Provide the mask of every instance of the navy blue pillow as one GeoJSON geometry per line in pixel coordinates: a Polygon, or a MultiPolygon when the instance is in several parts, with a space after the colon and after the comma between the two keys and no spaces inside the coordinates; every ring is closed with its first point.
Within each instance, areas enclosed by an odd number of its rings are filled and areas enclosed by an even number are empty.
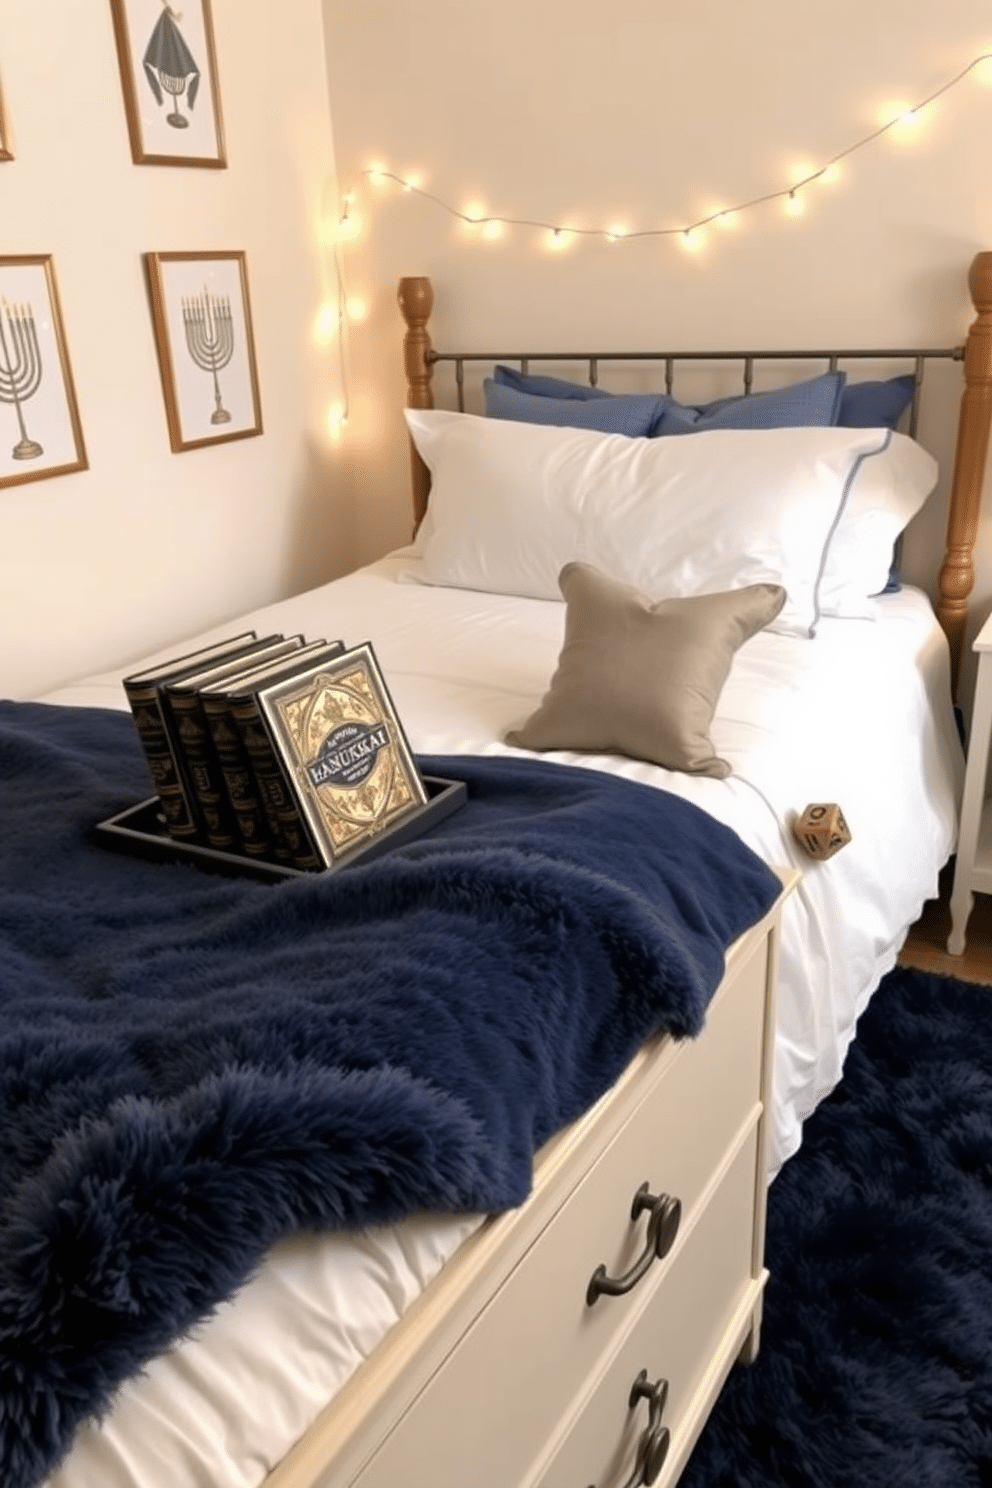
{"type": "Polygon", "coordinates": [[[587,384],[580,384],[556,377],[525,373],[498,363],[493,370],[493,379],[496,383],[536,396],[563,399],[590,400],[607,398],[615,395],[587,384]]]}
{"type": "MultiPolygon", "coordinates": [[[[776,390],[721,398],[705,404],[684,405],[668,395],[659,395],[662,406],[660,416],[649,432],[653,436],[697,432],[706,429],[755,429],[804,426],[826,426],[836,423],[847,374],[834,371],[776,390]]],[[[567,401],[585,401],[648,396],[644,395],[611,394],[600,389],[554,377],[526,373],[498,364],[494,369],[493,383],[533,397],[567,401]]]]}
{"type": "Polygon", "coordinates": [[[912,373],[880,381],[848,382],[842,394],[837,423],[845,427],[882,427],[894,430],[912,399],[915,381],[912,373]]]}
{"type": "Polygon", "coordinates": [[[835,424],[846,379],[846,373],[834,371],[775,390],[723,398],[701,405],[683,405],[669,398],[660,421],[652,431],[652,435],[663,436],[719,429],[769,429],[783,427],[825,427],[835,424]]]}
{"type": "MultiPolygon", "coordinates": [[[[912,399],[915,379],[912,373],[883,380],[852,382],[844,380],[835,422],[844,427],[880,427],[895,428],[912,399]]],[[[602,389],[554,377],[527,373],[502,365],[494,367],[494,381],[537,396],[578,400],[601,399],[614,396],[602,389]]],[[[698,411],[718,410],[725,404],[740,401],[736,399],[723,399],[709,405],[697,405],[698,411]]],[[[755,393],[752,397],[764,397],[769,395],[755,393]]]]}
{"type": "Polygon", "coordinates": [[[635,437],[645,437],[659,419],[665,399],[658,395],[611,395],[590,399],[534,395],[487,378],[484,382],[486,415],[490,417],[539,424],[580,428],[635,437]]]}

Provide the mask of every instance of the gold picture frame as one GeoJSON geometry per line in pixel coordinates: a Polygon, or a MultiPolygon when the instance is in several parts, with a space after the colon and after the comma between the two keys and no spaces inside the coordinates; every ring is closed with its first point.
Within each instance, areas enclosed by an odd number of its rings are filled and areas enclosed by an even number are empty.
{"type": "Polygon", "coordinates": [[[5,111],[2,82],[0,78],[0,162],[10,161],[14,159],[5,111]]]}
{"type": "Polygon", "coordinates": [[[223,168],[227,166],[219,93],[210,0],[184,0],[180,10],[167,0],[110,0],[132,158],[135,164],[223,168]]]}
{"type": "Polygon", "coordinates": [[[0,256],[0,488],[86,469],[88,465],[64,333],[52,258],[48,255],[0,256]]]}
{"type": "Polygon", "coordinates": [[[144,255],[171,448],[175,453],[263,433],[245,253],[241,251],[218,251],[148,253],[144,255]]]}

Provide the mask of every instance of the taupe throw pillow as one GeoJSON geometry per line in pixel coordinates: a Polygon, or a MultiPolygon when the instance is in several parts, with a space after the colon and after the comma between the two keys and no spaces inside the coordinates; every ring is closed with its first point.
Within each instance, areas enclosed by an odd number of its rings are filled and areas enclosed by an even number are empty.
{"type": "Polygon", "coordinates": [[[506,735],[507,742],[532,750],[569,750],[619,753],[692,774],[725,777],[731,766],[715,755],[708,730],[736,650],[752,635],[775,619],[785,602],[786,592],[780,585],[761,583],[725,592],[652,601],[648,596],[582,562],[569,562],[560,572],[559,585],[567,604],[565,638],[555,673],[542,703],[521,728],[506,735]]]}

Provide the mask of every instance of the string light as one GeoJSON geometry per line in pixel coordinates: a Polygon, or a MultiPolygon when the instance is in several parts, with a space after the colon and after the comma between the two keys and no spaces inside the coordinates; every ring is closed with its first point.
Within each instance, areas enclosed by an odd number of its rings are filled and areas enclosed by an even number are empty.
{"type": "MultiPolygon", "coordinates": [[[[821,164],[797,167],[792,180],[785,186],[730,205],[715,206],[698,220],[674,227],[635,229],[615,223],[606,228],[584,227],[488,212],[484,206],[474,202],[460,210],[424,187],[418,174],[399,175],[378,162],[360,173],[375,188],[398,186],[403,192],[435,205],[480,239],[495,242],[513,227],[538,231],[551,252],[561,252],[579,238],[595,238],[614,244],[645,238],[668,238],[676,241],[692,255],[706,247],[706,229],[712,226],[731,231],[739,227],[743,214],[777,201],[790,217],[804,213],[809,187],[832,185],[843,177],[843,163],[891,132],[906,138],[912,137],[926,109],[974,73],[981,82],[992,85],[992,51],[976,57],[945,83],[914,105],[900,105],[886,112],[878,126],[821,164]]],[[[355,212],[356,192],[349,191],[340,197],[340,207],[333,223],[325,208],[324,239],[331,251],[336,291],[319,309],[314,321],[314,338],[321,346],[337,342],[341,398],[326,409],[327,436],[336,441],[349,421],[349,400],[345,338],[347,322],[364,319],[368,309],[362,299],[346,296],[339,248],[341,243],[355,240],[362,230],[362,218],[355,212]]]]}
{"type": "Polygon", "coordinates": [[[340,436],[347,421],[347,408],[345,404],[338,403],[331,406],[327,412],[326,421],[327,432],[331,439],[336,441],[340,436]]]}
{"type": "MultiPolygon", "coordinates": [[[[460,217],[465,226],[473,230],[480,229],[484,232],[495,219],[489,217],[483,204],[474,202],[466,205],[463,211],[455,213],[456,217],[460,217]]],[[[405,189],[417,190],[418,195],[427,195],[417,188],[410,187],[405,189]]]]}
{"type": "Polygon", "coordinates": [[[569,246],[574,234],[572,230],[567,230],[560,227],[553,227],[546,236],[546,246],[553,252],[561,252],[569,246]]]}
{"type": "Polygon", "coordinates": [[[902,111],[898,114],[894,122],[894,126],[900,134],[908,134],[921,122],[918,108],[909,108],[902,111]]]}
{"type": "Polygon", "coordinates": [[[362,220],[356,217],[351,211],[351,202],[354,196],[350,196],[344,200],[343,208],[335,229],[330,234],[332,242],[339,238],[355,237],[360,229],[362,220]]]}
{"type": "Polygon", "coordinates": [[[355,302],[347,302],[339,246],[340,241],[354,235],[359,225],[351,210],[355,198],[352,192],[342,195],[335,227],[331,225],[331,215],[325,190],[323,214],[324,224],[322,235],[329,247],[333,274],[333,296],[329,293],[318,310],[313,325],[314,338],[318,345],[325,346],[336,343],[341,400],[329,407],[325,415],[325,425],[329,437],[336,441],[348,419],[349,400],[345,338],[346,317],[355,302]]]}
{"type": "MultiPolygon", "coordinates": [[[[484,237],[496,238],[511,226],[541,232],[548,247],[557,252],[579,237],[596,238],[612,243],[643,238],[674,238],[692,252],[704,244],[700,230],[715,223],[724,226],[737,226],[742,214],[778,200],[789,215],[800,216],[805,208],[805,193],[813,184],[828,184],[839,179],[841,163],[892,131],[909,135],[921,121],[921,113],[975,72],[983,82],[992,82],[992,53],[985,53],[974,58],[954,76],[914,105],[901,105],[887,114],[879,125],[816,168],[805,168],[788,185],[713,211],[696,221],[673,227],[639,229],[582,227],[537,219],[490,214],[476,206],[460,210],[421,185],[419,177],[398,175],[377,163],[360,174],[378,185],[390,183],[431,203],[470,228],[482,228],[484,237]]],[[[352,223],[347,204],[354,195],[348,195],[340,226],[352,223]]]]}
{"type": "Polygon", "coordinates": [[[318,344],[327,345],[336,339],[340,323],[341,313],[339,306],[330,302],[326,302],[320,306],[314,322],[314,337],[318,344]]]}

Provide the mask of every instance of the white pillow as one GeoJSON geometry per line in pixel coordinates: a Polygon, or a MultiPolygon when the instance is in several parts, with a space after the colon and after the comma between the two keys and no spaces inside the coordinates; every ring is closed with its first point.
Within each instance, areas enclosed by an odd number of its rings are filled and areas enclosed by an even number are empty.
{"type": "MultiPolygon", "coordinates": [[[[501,420],[444,411],[405,410],[410,432],[432,475],[430,503],[421,538],[422,578],[426,583],[559,600],[558,575],[566,562],[583,561],[655,598],[687,596],[769,582],[784,585],[789,598],[770,630],[811,636],[821,612],[818,593],[831,538],[863,468],[891,447],[887,430],[837,428],[711,431],[675,438],[649,439],[501,420]]],[[[848,583],[840,570],[833,582],[836,602],[847,593],[848,583]]]]}
{"type": "Polygon", "coordinates": [[[937,484],[938,468],[936,460],[913,439],[899,432],[891,432],[885,450],[861,463],[827,553],[827,560],[819,588],[820,614],[860,618],[874,615],[870,597],[881,593],[889,577],[894,543],[937,484]]]}

